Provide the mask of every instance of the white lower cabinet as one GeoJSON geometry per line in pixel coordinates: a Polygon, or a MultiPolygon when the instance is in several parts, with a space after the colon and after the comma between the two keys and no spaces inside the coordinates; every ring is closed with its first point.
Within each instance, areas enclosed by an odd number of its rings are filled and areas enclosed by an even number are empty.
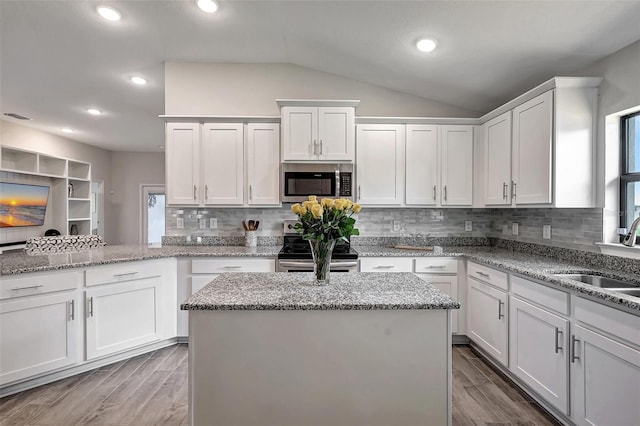
{"type": "Polygon", "coordinates": [[[517,297],[510,298],[509,333],[510,370],[525,383],[564,414],[569,414],[568,381],[568,354],[569,320],[533,305],[517,297]]]}
{"type": "Polygon", "coordinates": [[[576,424],[593,426],[640,425],[640,404],[638,400],[640,396],[640,351],[615,341],[603,335],[577,325],[573,329],[571,363],[572,418],[576,424]]]}
{"type": "MultiPolygon", "coordinates": [[[[178,263],[178,271],[177,275],[178,285],[178,310],[180,304],[184,302],[187,298],[201,289],[221,274],[226,273],[269,272],[275,272],[275,260],[271,258],[227,257],[203,257],[191,259],[180,259],[178,263]]],[[[186,337],[189,333],[188,311],[179,311],[177,315],[177,335],[180,337],[186,337]]]]}
{"type": "Polygon", "coordinates": [[[602,426],[617,426],[640,425],[640,317],[584,299],[575,297],[574,300],[576,324],[572,327],[570,360],[572,419],[577,425],[602,426]]]}
{"type": "Polygon", "coordinates": [[[508,330],[507,293],[477,280],[475,277],[468,277],[467,308],[467,329],[468,337],[476,344],[504,366],[508,366],[508,330]]]}
{"type": "Polygon", "coordinates": [[[89,360],[159,340],[163,337],[163,322],[160,315],[162,311],[162,278],[158,276],[128,282],[108,285],[86,290],[86,355],[89,360]]]}
{"type": "MultiPolygon", "coordinates": [[[[426,281],[440,291],[450,296],[455,300],[459,300],[458,295],[458,283],[457,276],[447,275],[421,274],[417,274],[418,277],[426,281]]],[[[459,332],[459,310],[455,310],[451,310],[451,330],[454,335],[459,332]]]]}
{"type": "Polygon", "coordinates": [[[59,293],[16,298],[0,302],[0,386],[33,376],[76,364],[79,360],[77,345],[81,338],[79,324],[82,319],[77,291],[67,291],[59,293]]]}

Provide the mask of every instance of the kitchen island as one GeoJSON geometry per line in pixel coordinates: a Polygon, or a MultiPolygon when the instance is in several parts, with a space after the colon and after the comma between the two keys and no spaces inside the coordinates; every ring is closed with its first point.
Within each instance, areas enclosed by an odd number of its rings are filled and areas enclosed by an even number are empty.
{"type": "Polygon", "coordinates": [[[332,274],[330,285],[318,287],[312,283],[312,274],[288,273],[242,273],[221,275],[187,300],[181,308],[189,311],[189,412],[191,425],[382,425],[451,424],[451,337],[450,310],[459,308],[460,304],[411,273],[370,273],[332,274]]]}

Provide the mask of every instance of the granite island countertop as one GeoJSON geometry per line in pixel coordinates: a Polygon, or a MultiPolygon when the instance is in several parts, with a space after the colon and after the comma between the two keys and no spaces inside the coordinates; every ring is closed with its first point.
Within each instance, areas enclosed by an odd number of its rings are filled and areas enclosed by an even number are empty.
{"type": "Polygon", "coordinates": [[[460,309],[459,303],[412,273],[397,273],[360,272],[349,274],[332,274],[330,284],[320,286],[315,285],[312,274],[304,273],[248,273],[224,274],[216,278],[182,304],[181,310],[387,310],[410,309],[460,309]]]}

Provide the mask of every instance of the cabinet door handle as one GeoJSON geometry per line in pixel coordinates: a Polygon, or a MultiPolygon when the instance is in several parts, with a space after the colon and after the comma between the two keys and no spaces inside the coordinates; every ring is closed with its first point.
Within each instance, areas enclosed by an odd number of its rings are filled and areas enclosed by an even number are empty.
{"type": "Polygon", "coordinates": [[[94,312],[93,311],[93,297],[90,297],[88,300],[89,309],[88,311],[88,315],[89,317],[93,317],[94,312]]]}
{"type": "Polygon", "coordinates": [[[14,291],[17,291],[31,289],[35,289],[43,287],[43,285],[34,285],[30,286],[20,287],[15,287],[10,290],[14,291]]]}
{"type": "Polygon", "coordinates": [[[507,200],[507,188],[508,186],[506,182],[503,182],[503,199],[507,200]]]}
{"type": "Polygon", "coordinates": [[[75,320],[75,300],[72,299],[69,303],[70,307],[70,319],[71,321],[75,320]]]}
{"type": "Polygon", "coordinates": [[[513,181],[512,182],[512,198],[516,198],[516,191],[517,183],[513,181]]]}
{"type": "Polygon", "coordinates": [[[505,303],[500,300],[497,301],[499,302],[498,309],[498,318],[499,320],[503,318],[504,318],[504,314],[502,312],[502,307],[504,304],[505,303]]]}
{"type": "Polygon", "coordinates": [[[374,269],[392,269],[396,267],[393,265],[377,265],[379,266],[375,266],[374,269]]]}
{"type": "Polygon", "coordinates": [[[205,201],[209,200],[208,199],[208,185],[205,185],[205,201]]]}
{"type": "Polygon", "coordinates": [[[361,187],[362,186],[358,185],[358,193],[357,198],[359,202],[361,199],[361,187]]]}
{"type": "Polygon", "coordinates": [[[559,336],[563,335],[563,331],[562,331],[557,327],[555,327],[555,352],[556,354],[560,352],[559,351],[563,349],[560,345],[560,340],[559,336]]]}
{"type": "Polygon", "coordinates": [[[323,155],[323,140],[321,139],[319,143],[319,149],[320,155],[323,155]]]}
{"type": "Polygon", "coordinates": [[[490,275],[486,273],[480,271],[476,271],[476,274],[488,279],[490,279],[490,275]]]}
{"type": "Polygon", "coordinates": [[[315,140],[313,140],[313,155],[318,155],[317,148],[317,141],[315,140]]]}
{"type": "Polygon", "coordinates": [[[447,201],[447,186],[445,185],[443,189],[444,193],[444,200],[447,201]]]}
{"type": "Polygon", "coordinates": [[[223,269],[238,269],[242,268],[242,266],[224,266],[223,269]]]}
{"type": "Polygon", "coordinates": [[[249,185],[249,201],[253,201],[252,189],[252,185],[249,185]]]}
{"type": "Polygon", "coordinates": [[[425,266],[424,269],[443,269],[447,266],[443,265],[428,265],[430,266],[425,266]]]}
{"type": "Polygon", "coordinates": [[[193,199],[196,200],[197,198],[197,186],[195,185],[193,185],[193,199]]]}
{"type": "Polygon", "coordinates": [[[433,188],[433,199],[435,202],[436,198],[436,185],[434,185],[433,188]]]}
{"type": "Polygon", "coordinates": [[[575,363],[575,361],[580,359],[581,358],[576,355],[576,342],[580,342],[581,341],[574,336],[576,335],[572,335],[571,340],[571,362],[574,363],[575,363]]]}
{"type": "Polygon", "coordinates": [[[121,277],[133,275],[136,275],[140,272],[134,271],[136,272],[131,272],[116,274],[112,275],[115,277],[121,277]]]}

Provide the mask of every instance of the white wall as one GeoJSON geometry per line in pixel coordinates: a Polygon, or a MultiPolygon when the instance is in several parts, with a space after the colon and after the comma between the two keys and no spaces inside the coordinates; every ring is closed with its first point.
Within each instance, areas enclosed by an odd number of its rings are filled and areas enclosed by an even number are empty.
{"type": "Polygon", "coordinates": [[[105,194],[112,204],[111,213],[107,220],[109,227],[115,231],[115,240],[122,244],[139,244],[141,213],[141,184],[158,185],[164,185],[165,177],[165,162],[164,153],[148,152],[112,152],[111,159],[112,192],[105,194]]]}
{"type": "MultiPolygon", "coordinates": [[[[103,149],[23,126],[8,120],[0,120],[0,145],[29,150],[54,156],[63,157],[92,163],[92,181],[104,181],[105,192],[107,195],[111,187],[111,152],[103,149]]],[[[105,228],[105,240],[109,243],[118,242],[112,237],[116,234],[106,223],[105,228]]],[[[105,217],[109,217],[111,208],[108,195],[105,199],[105,217]]]]}
{"type": "Polygon", "coordinates": [[[597,142],[598,204],[604,206],[604,224],[603,229],[605,242],[617,242],[617,236],[615,232],[619,222],[619,158],[620,152],[619,131],[619,121],[616,116],[621,112],[640,106],[640,40],[581,70],[575,73],[576,76],[599,76],[604,78],[599,90],[597,142]]]}
{"type": "Polygon", "coordinates": [[[410,116],[433,117],[478,117],[478,113],[351,79],[290,64],[188,63],[167,62],[165,66],[165,115],[238,115],[242,116],[273,115],[281,115],[274,99],[356,99],[362,101],[355,111],[357,116],[410,116]]]}

